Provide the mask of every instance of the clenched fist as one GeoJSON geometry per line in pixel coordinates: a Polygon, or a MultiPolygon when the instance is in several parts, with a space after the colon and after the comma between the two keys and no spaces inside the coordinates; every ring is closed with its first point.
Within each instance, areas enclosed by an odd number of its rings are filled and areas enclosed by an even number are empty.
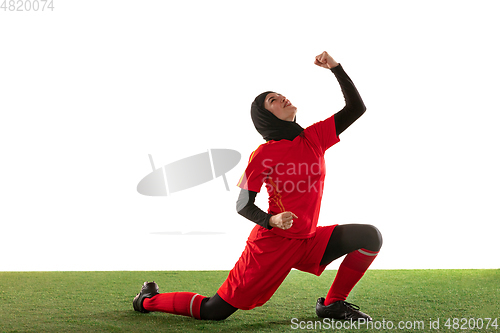
{"type": "Polygon", "coordinates": [[[291,228],[293,224],[293,218],[299,218],[293,213],[288,211],[277,214],[271,217],[269,221],[269,225],[272,227],[280,228],[281,229],[286,230],[291,228]]]}
{"type": "Polygon", "coordinates": [[[338,66],[339,65],[325,50],[324,52],[317,56],[316,55],[315,61],[315,65],[325,68],[330,69],[338,66]]]}

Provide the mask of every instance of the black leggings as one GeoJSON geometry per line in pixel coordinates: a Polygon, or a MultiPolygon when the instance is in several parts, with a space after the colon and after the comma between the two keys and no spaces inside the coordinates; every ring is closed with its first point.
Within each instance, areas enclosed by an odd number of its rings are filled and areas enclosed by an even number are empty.
{"type": "Polygon", "coordinates": [[[345,225],[337,225],[332,233],[320,264],[323,265],[328,265],[333,261],[349,253],[362,248],[366,249],[366,250],[378,252],[382,245],[383,240],[381,234],[377,228],[371,225],[363,224],[349,224],[345,225]]]}
{"type": "Polygon", "coordinates": [[[203,299],[201,304],[200,315],[201,319],[206,320],[224,320],[232,314],[238,309],[234,307],[225,301],[216,293],[213,297],[203,299]]]}
{"type": "MultiPolygon", "coordinates": [[[[347,225],[338,225],[333,231],[320,264],[327,265],[344,255],[362,248],[372,251],[379,251],[382,245],[382,238],[381,234],[377,228],[371,225],[359,224],[349,224],[347,225]]],[[[237,309],[225,301],[216,293],[213,297],[205,298],[202,302],[200,312],[201,319],[208,320],[224,320],[236,311],[237,309]]]]}

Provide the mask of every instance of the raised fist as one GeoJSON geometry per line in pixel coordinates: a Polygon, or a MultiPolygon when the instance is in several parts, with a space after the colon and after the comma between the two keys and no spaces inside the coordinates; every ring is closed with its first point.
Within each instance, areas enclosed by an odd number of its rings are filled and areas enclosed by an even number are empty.
{"type": "Polygon", "coordinates": [[[316,56],[314,64],[321,67],[325,68],[330,69],[339,65],[325,50],[324,52],[317,56],[316,56]]]}

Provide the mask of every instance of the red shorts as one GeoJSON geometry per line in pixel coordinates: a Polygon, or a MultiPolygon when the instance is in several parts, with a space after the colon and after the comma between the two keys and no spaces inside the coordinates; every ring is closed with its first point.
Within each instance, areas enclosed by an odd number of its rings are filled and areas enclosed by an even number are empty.
{"type": "Polygon", "coordinates": [[[248,310],[264,304],[268,301],[278,288],[291,270],[293,268],[320,276],[327,266],[320,264],[332,232],[336,225],[321,227],[317,227],[315,235],[311,238],[301,239],[285,238],[257,225],[250,234],[244,251],[225,281],[217,292],[220,297],[233,306],[239,309],[248,310]]]}

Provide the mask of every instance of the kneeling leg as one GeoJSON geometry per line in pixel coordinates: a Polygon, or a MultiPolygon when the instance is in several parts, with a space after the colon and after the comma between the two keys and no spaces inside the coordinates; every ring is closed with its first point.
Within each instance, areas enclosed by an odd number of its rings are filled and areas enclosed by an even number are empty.
{"type": "Polygon", "coordinates": [[[232,314],[238,309],[234,307],[225,301],[216,293],[213,297],[206,298],[202,301],[200,313],[201,319],[210,320],[224,320],[232,314]]]}
{"type": "Polygon", "coordinates": [[[189,292],[173,292],[171,293],[161,293],[144,300],[143,307],[148,311],[157,311],[192,317],[196,319],[209,320],[222,320],[228,317],[238,309],[225,302],[217,293],[211,299],[195,293],[189,292]]]}

